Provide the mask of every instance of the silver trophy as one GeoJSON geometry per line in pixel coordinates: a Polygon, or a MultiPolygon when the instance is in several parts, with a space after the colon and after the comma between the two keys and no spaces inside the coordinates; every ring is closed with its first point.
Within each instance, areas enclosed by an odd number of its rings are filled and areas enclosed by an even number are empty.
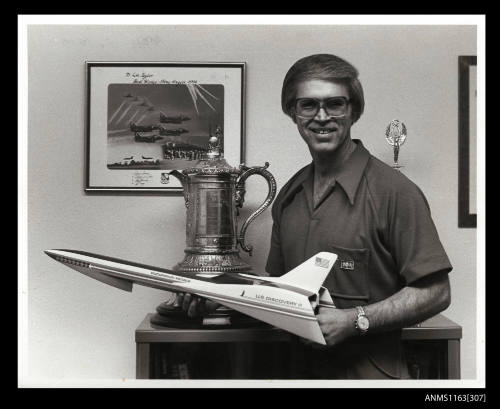
{"type": "Polygon", "coordinates": [[[404,166],[398,164],[399,151],[402,144],[403,145],[405,141],[407,136],[407,132],[405,124],[398,120],[394,118],[387,127],[385,132],[386,140],[393,147],[394,157],[394,163],[392,167],[397,170],[404,166]]]}

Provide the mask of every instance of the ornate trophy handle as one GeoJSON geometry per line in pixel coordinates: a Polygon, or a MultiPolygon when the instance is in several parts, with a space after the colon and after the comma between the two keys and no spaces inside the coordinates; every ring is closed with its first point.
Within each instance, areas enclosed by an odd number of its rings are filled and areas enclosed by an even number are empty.
{"type": "Polygon", "coordinates": [[[236,204],[238,208],[241,208],[243,204],[245,192],[245,180],[253,174],[259,174],[267,180],[269,189],[268,194],[265,200],[258,209],[251,214],[243,224],[237,239],[237,243],[241,246],[242,250],[248,252],[251,257],[253,248],[251,245],[246,245],[244,241],[246,230],[251,222],[265,210],[271,203],[273,201],[276,194],[276,182],[271,173],[266,170],[270,164],[267,161],[264,166],[260,166],[248,167],[242,164],[238,167],[243,171],[238,180],[236,186],[236,204]]]}

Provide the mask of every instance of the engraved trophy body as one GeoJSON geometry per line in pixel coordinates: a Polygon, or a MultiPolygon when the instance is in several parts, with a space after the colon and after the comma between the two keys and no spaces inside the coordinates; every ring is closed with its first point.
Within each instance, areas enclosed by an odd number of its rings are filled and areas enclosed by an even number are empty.
{"type": "MultiPolygon", "coordinates": [[[[174,271],[196,274],[202,272],[242,273],[251,274],[252,267],[240,258],[238,246],[244,251],[252,255],[252,246],[245,244],[245,233],[250,223],[270,205],[276,194],[276,182],[271,173],[267,171],[268,163],[263,166],[248,167],[242,164],[238,167],[233,167],[227,163],[220,151],[220,142],[221,132],[219,127],[210,139],[208,152],[192,167],[180,171],[176,170],[170,172],[170,175],[176,177],[182,184],[187,216],[186,225],[186,245],[184,259],[173,267],[174,271]],[[260,175],[266,179],[269,188],[266,200],[246,219],[238,233],[237,217],[244,201],[245,191],[245,179],[254,174],[260,175]]],[[[200,320],[189,319],[172,300],[161,304],[150,322],[161,325],[182,324],[200,324],[200,320]]],[[[215,315],[230,315],[231,310],[225,307],[220,307],[215,315]]]]}
{"type": "Polygon", "coordinates": [[[393,146],[394,162],[392,166],[394,169],[398,170],[403,166],[398,163],[400,148],[404,143],[407,136],[407,132],[406,127],[404,123],[394,118],[389,124],[386,129],[385,136],[388,143],[393,146]]]}

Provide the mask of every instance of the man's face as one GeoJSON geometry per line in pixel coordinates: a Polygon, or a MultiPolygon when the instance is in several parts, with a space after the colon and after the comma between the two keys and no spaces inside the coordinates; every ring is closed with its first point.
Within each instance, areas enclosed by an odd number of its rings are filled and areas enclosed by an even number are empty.
{"type": "MultiPolygon", "coordinates": [[[[346,115],[341,118],[330,118],[323,108],[320,108],[316,115],[312,118],[305,119],[296,116],[295,120],[300,134],[308,146],[312,154],[331,154],[337,152],[342,145],[350,140],[350,130],[352,123],[352,105],[348,103],[346,115]]],[[[349,93],[345,85],[323,80],[315,79],[311,79],[299,83],[298,85],[296,98],[315,98],[319,100],[323,100],[333,97],[344,97],[349,99],[349,93]]]]}

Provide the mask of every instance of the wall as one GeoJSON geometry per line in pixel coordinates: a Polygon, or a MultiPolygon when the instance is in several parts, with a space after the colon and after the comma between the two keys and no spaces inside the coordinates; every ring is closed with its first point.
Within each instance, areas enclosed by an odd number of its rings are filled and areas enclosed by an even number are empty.
{"type": "MultiPolygon", "coordinates": [[[[357,67],[365,90],[366,111],[352,131],[353,138],[360,138],[372,153],[388,163],[392,163],[392,151],[384,139],[385,128],[391,119],[398,118],[407,125],[408,137],[400,155],[404,173],[420,186],[428,198],[440,236],[454,267],[451,277],[453,302],[445,314],[463,327],[462,354],[462,378],[476,378],[476,261],[476,229],[457,229],[457,131],[457,56],[477,54],[475,26],[107,26],[103,25],[57,26],[31,25],[28,32],[28,216],[29,374],[39,378],[135,378],[134,329],[167,296],[162,291],[136,286],[132,294],[99,283],[56,263],[44,254],[42,250],[53,248],[79,249],[154,265],[170,267],[183,257],[185,210],[182,197],[91,195],[84,194],[84,147],[85,61],[184,61],[247,62],[247,131],[246,164],[259,166],[267,160],[280,188],[296,169],[309,162],[308,153],[293,124],[280,110],[281,81],[292,63],[306,55],[322,52],[334,53],[345,58],[357,67]]],[[[249,260],[257,272],[263,271],[267,254],[270,229],[270,212],[266,211],[248,230],[247,241],[255,246],[254,256],[249,260]]],[[[249,179],[245,214],[259,205],[266,195],[266,182],[249,179]]]]}

